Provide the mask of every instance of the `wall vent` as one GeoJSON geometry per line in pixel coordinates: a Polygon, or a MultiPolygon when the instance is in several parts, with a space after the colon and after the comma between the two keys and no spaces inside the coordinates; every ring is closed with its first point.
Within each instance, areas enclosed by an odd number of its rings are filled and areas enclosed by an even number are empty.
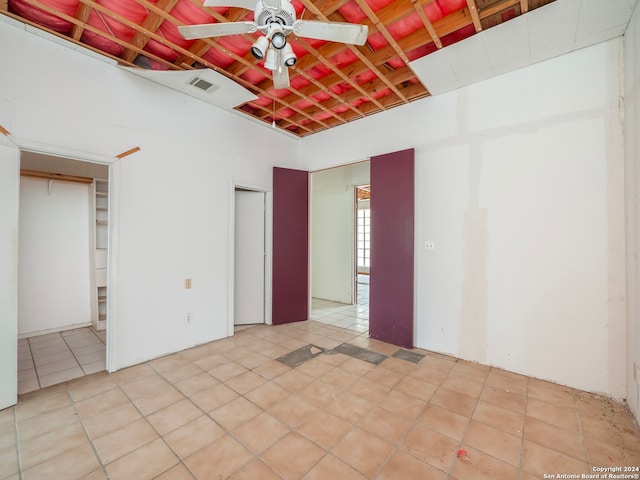
{"type": "Polygon", "coordinates": [[[201,78],[196,76],[189,81],[189,85],[191,85],[201,90],[206,92],[211,93],[219,88],[218,86],[201,78]]]}

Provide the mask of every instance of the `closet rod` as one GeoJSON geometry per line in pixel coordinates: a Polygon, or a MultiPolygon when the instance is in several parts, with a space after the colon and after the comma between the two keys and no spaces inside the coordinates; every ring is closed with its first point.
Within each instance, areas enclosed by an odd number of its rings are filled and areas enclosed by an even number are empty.
{"type": "Polygon", "coordinates": [[[93,183],[93,179],[91,178],[69,175],[53,173],[36,171],[31,170],[21,169],[20,174],[24,176],[33,177],[43,178],[51,180],[56,180],[72,182],[78,183],[89,184],[93,183]]]}

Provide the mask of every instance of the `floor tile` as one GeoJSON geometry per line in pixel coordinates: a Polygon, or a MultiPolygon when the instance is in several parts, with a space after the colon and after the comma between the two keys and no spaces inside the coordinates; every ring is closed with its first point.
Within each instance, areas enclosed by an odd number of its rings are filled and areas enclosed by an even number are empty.
{"type": "Polygon", "coordinates": [[[177,453],[180,458],[184,459],[213,442],[225,434],[223,429],[207,416],[203,415],[176,429],[164,437],[171,448],[177,453]]]}
{"type": "Polygon", "coordinates": [[[402,451],[396,451],[376,478],[379,480],[412,480],[416,479],[425,480],[444,480],[447,478],[445,473],[428,464],[423,462],[412,456],[402,451]]]}
{"type": "Polygon", "coordinates": [[[190,456],[185,461],[186,466],[192,471],[198,480],[215,480],[227,478],[237,471],[253,459],[253,455],[237,441],[226,433],[224,436],[190,456]]]}
{"type": "MultiPolygon", "coordinates": [[[[291,369],[275,359],[305,344],[332,348],[345,342],[385,355],[393,355],[399,348],[335,325],[367,314],[360,306],[323,304],[325,316],[332,324],[310,321],[278,326],[249,326],[232,336],[110,374],[101,372],[21,395],[17,406],[0,412],[0,480],[75,478],[89,480],[157,478],[161,480],[252,479],[424,479],[481,480],[490,478],[532,480],[548,473],[589,474],[592,466],[640,465],[640,433],[625,403],[420,349],[425,356],[416,364],[397,357],[386,358],[379,366],[339,353],[319,355],[291,369]],[[23,471],[19,472],[13,422],[17,422],[23,471]]],[[[104,346],[96,334],[72,331],[19,342],[19,361],[48,358],[41,366],[65,360],[61,344],[82,349],[90,359],[89,349],[104,346]]],[[[34,367],[19,372],[20,382],[39,379],[34,367]]]]}
{"type": "Polygon", "coordinates": [[[306,400],[302,395],[292,394],[271,406],[268,411],[284,423],[293,428],[297,427],[313,414],[319,410],[319,408],[306,400]]]}
{"type": "Polygon", "coordinates": [[[473,413],[473,419],[511,434],[521,436],[523,431],[524,421],[524,415],[515,412],[484,401],[479,401],[473,413]]]}
{"type": "Polygon", "coordinates": [[[278,475],[260,459],[255,459],[241,468],[230,477],[230,480],[281,480],[281,477],[278,475]]]}
{"type": "Polygon", "coordinates": [[[502,461],[519,468],[521,456],[522,439],[518,437],[476,421],[472,420],[470,423],[463,440],[465,444],[490,455],[502,461]]]}
{"type": "Polygon", "coordinates": [[[545,474],[554,473],[571,474],[580,475],[590,473],[591,469],[588,464],[579,460],[549,448],[525,440],[524,445],[524,454],[522,464],[522,469],[527,472],[541,476],[545,474]]]}
{"type": "Polygon", "coordinates": [[[134,405],[136,406],[143,415],[147,416],[152,414],[184,399],[184,397],[176,388],[167,387],[158,392],[152,393],[146,396],[133,400],[134,405]]]}
{"type": "Polygon", "coordinates": [[[585,452],[581,436],[578,431],[567,430],[545,422],[533,417],[527,417],[525,424],[525,439],[558,451],[586,462],[585,452]]]}
{"type": "Polygon", "coordinates": [[[165,444],[162,439],[157,439],[120,458],[106,466],[108,472],[112,480],[130,480],[135,478],[137,480],[149,480],[154,478],[167,471],[178,463],[178,459],[165,444]]]}
{"type": "Polygon", "coordinates": [[[526,398],[523,394],[516,393],[512,391],[486,385],[479,399],[481,400],[521,414],[525,414],[526,403],[527,405],[526,398]]]}
{"type": "Polygon", "coordinates": [[[420,425],[416,425],[408,432],[401,445],[401,449],[409,453],[424,462],[425,462],[438,469],[447,472],[458,450],[459,442],[420,425]]]}
{"type": "Polygon", "coordinates": [[[157,434],[145,419],[140,419],[122,428],[107,434],[93,441],[103,463],[108,464],[146,444],[158,438],[157,434]]]}
{"type": "Polygon", "coordinates": [[[357,426],[362,429],[377,436],[382,439],[393,442],[398,442],[405,434],[411,425],[410,421],[399,415],[393,414],[387,410],[378,406],[374,406],[358,423],[357,426]]]}
{"type": "MultiPolygon", "coordinates": [[[[473,479],[476,480],[492,480],[496,479],[507,480],[519,480],[519,470],[514,466],[501,461],[492,456],[486,454],[469,446],[463,445],[460,450],[461,455],[455,458],[450,479],[461,480],[473,479]]],[[[558,471],[550,469],[549,472],[556,472],[558,471]]]]}
{"type": "Polygon", "coordinates": [[[292,480],[302,478],[327,452],[297,432],[291,432],[281,439],[260,455],[260,458],[276,472],[286,480],[292,480]]]}
{"type": "Polygon", "coordinates": [[[393,444],[367,432],[358,428],[354,428],[333,448],[332,453],[364,475],[371,478],[380,470],[393,450],[394,446],[393,444]]]}
{"type": "Polygon", "coordinates": [[[256,454],[259,454],[271,446],[277,441],[289,432],[289,427],[278,419],[268,413],[264,412],[246,422],[234,430],[233,433],[247,448],[256,454]]]}
{"type": "Polygon", "coordinates": [[[324,480],[328,479],[353,480],[365,480],[369,477],[366,477],[344,462],[331,454],[322,458],[311,470],[308,474],[304,476],[304,480],[324,480]]]}
{"type": "Polygon", "coordinates": [[[175,430],[198,417],[202,414],[201,410],[188,400],[184,399],[176,403],[154,413],[145,418],[147,419],[160,435],[164,435],[175,430]]]}
{"type": "Polygon", "coordinates": [[[435,431],[455,440],[461,441],[469,425],[469,418],[445,409],[436,405],[430,404],[426,408],[418,418],[418,422],[430,429],[435,431]]]}
{"type": "Polygon", "coordinates": [[[310,416],[298,427],[298,431],[323,448],[329,450],[339,442],[353,427],[351,424],[336,416],[321,410],[310,416]]]}
{"type": "Polygon", "coordinates": [[[532,417],[538,419],[567,430],[579,431],[577,411],[575,407],[564,406],[539,400],[535,398],[529,398],[527,402],[526,413],[528,417],[532,417]]]}
{"type": "Polygon", "coordinates": [[[88,443],[84,443],[77,446],[52,457],[45,461],[23,471],[23,480],[35,480],[59,478],[79,479],[93,471],[100,468],[100,466],[91,448],[88,443]]]}
{"type": "Polygon", "coordinates": [[[243,397],[239,397],[208,413],[211,417],[215,421],[228,431],[230,431],[238,427],[261,413],[261,409],[243,397]]]}

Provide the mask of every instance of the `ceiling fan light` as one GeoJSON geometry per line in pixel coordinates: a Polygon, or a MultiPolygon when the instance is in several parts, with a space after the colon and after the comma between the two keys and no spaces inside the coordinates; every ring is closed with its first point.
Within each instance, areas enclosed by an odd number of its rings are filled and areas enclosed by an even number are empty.
{"type": "Polygon", "coordinates": [[[264,64],[265,68],[269,69],[269,70],[273,71],[277,70],[278,66],[277,59],[277,53],[274,49],[270,48],[269,48],[266,55],[266,59],[264,64]]]}
{"type": "Polygon", "coordinates": [[[287,43],[286,38],[283,32],[281,31],[277,31],[273,33],[271,38],[271,42],[274,48],[279,49],[280,49],[284,48],[287,43]]]}
{"type": "Polygon", "coordinates": [[[264,56],[269,44],[267,37],[259,37],[255,43],[251,47],[251,53],[257,60],[261,60],[264,56]]]}
{"type": "Polygon", "coordinates": [[[287,43],[283,49],[282,52],[283,59],[283,63],[288,67],[295,65],[297,61],[297,57],[293,51],[291,45],[287,43]]]}

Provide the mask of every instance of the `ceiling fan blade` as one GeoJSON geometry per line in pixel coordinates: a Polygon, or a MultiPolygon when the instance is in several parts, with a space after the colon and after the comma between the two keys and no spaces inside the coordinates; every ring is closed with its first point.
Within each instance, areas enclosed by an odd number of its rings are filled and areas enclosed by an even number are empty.
{"type": "Polygon", "coordinates": [[[278,68],[272,72],[273,77],[274,89],[282,89],[289,88],[290,86],[288,67],[283,62],[281,50],[278,50],[278,55],[277,62],[278,68]]]}
{"type": "Polygon", "coordinates": [[[297,35],[301,37],[338,42],[359,45],[364,45],[367,39],[368,33],[368,26],[341,22],[328,22],[301,20],[296,20],[293,25],[293,32],[297,35]]]}
{"type": "Polygon", "coordinates": [[[256,31],[257,27],[255,23],[251,21],[246,21],[242,22],[233,22],[217,23],[194,25],[179,26],[178,29],[181,35],[186,39],[195,39],[217,37],[229,35],[251,33],[256,31]]]}
{"type": "Polygon", "coordinates": [[[257,4],[257,0],[205,0],[203,4],[204,6],[213,7],[231,7],[244,8],[250,10],[254,10],[257,4]]]}

